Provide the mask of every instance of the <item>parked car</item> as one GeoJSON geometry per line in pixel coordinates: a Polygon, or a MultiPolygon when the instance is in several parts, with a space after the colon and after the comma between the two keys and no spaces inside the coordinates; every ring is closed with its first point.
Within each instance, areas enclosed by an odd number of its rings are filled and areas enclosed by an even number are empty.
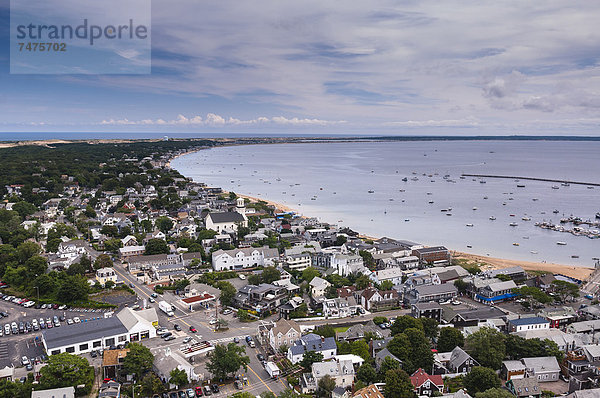
{"type": "Polygon", "coordinates": [[[24,366],[28,365],[29,363],[30,365],[30,362],[28,358],[26,357],[28,356],[23,356],[21,359],[21,364],[24,366]]]}
{"type": "Polygon", "coordinates": [[[174,328],[176,331],[181,331],[181,327],[177,324],[176,325],[175,323],[174,328]]]}
{"type": "Polygon", "coordinates": [[[236,344],[240,342],[238,341],[240,341],[238,337],[234,337],[233,341],[235,342],[233,343],[237,343],[236,344]]]}
{"type": "Polygon", "coordinates": [[[213,384],[212,383],[211,388],[214,394],[215,393],[219,393],[220,391],[220,390],[217,384],[213,384]]]}
{"type": "Polygon", "coordinates": [[[176,337],[172,335],[169,336],[165,338],[164,337],[164,341],[171,341],[175,339],[176,337]]]}
{"type": "Polygon", "coordinates": [[[203,395],[202,387],[201,386],[197,386],[195,389],[196,398],[197,397],[202,397],[203,395]]]}
{"type": "Polygon", "coordinates": [[[263,354],[259,353],[258,355],[257,353],[257,359],[262,362],[263,360],[264,362],[265,358],[263,354]]]}
{"type": "Polygon", "coordinates": [[[207,396],[213,395],[212,394],[212,393],[209,387],[208,386],[204,386],[203,391],[204,391],[204,395],[207,396]]]}
{"type": "Polygon", "coordinates": [[[196,333],[197,331],[197,330],[194,326],[190,326],[189,329],[192,333],[196,333]]]}
{"type": "Polygon", "coordinates": [[[194,390],[191,389],[191,388],[186,390],[187,396],[189,398],[194,398],[195,396],[194,390]]]}

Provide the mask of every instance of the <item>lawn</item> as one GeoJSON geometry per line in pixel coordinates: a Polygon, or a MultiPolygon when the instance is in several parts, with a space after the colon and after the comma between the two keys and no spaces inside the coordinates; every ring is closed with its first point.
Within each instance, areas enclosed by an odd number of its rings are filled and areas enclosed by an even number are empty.
{"type": "Polygon", "coordinates": [[[349,325],[348,327],[338,327],[334,328],[335,332],[338,333],[345,332],[349,329],[349,325]]]}

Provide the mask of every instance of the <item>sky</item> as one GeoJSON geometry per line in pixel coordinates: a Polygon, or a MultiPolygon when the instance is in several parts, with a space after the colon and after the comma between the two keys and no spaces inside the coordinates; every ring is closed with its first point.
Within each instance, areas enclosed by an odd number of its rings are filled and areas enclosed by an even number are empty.
{"type": "Polygon", "coordinates": [[[387,1],[218,1],[196,0],[151,1],[151,73],[138,75],[34,74],[10,74],[9,0],[0,0],[0,132],[154,132],[280,134],[449,135],[561,135],[598,136],[600,123],[600,31],[597,27],[600,2],[586,1],[387,1]]]}

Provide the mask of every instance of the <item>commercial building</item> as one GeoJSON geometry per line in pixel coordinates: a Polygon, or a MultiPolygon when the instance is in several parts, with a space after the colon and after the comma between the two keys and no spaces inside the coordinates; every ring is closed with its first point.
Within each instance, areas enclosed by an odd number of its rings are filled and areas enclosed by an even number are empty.
{"type": "Polygon", "coordinates": [[[93,350],[102,350],[120,345],[124,345],[128,343],[156,337],[155,325],[159,321],[154,308],[138,311],[134,311],[129,308],[125,308],[117,314],[109,318],[102,318],[88,321],[62,328],[45,329],[42,333],[42,341],[46,351],[50,356],[65,352],[75,354],[89,353],[93,350]]]}

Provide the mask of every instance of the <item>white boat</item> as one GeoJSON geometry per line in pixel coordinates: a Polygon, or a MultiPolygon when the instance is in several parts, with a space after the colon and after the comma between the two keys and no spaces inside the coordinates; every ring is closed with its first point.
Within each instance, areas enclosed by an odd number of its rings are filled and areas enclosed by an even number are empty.
{"type": "Polygon", "coordinates": [[[567,245],[567,243],[563,241],[557,241],[556,244],[559,245],[567,245]]]}
{"type": "Polygon", "coordinates": [[[530,251],[531,254],[538,254],[538,252],[536,251],[530,251]]]}
{"type": "Polygon", "coordinates": [[[512,222],[508,225],[514,227],[518,226],[518,223],[514,222],[512,222]]]}
{"type": "Polygon", "coordinates": [[[558,190],[559,188],[560,187],[555,185],[551,187],[553,188],[552,189],[558,190]]]}
{"type": "Polygon", "coordinates": [[[527,216],[525,216],[521,218],[523,219],[521,220],[526,221],[531,221],[531,218],[527,216]]]}
{"type": "Polygon", "coordinates": [[[478,209],[477,207],[473,207],[472,210],[474,210],[474,211],[478,209]]]}
{"type": "Polygon", "coordinates": [[[489,219],[492,220],[496,220],[496,217],[494,216],[490,216],[489,219]]]}
{"type": "Polygon", "coordinates": [[[471,227],[475,226],[471,223],[466,224],[467,227],[471,227]]]}

